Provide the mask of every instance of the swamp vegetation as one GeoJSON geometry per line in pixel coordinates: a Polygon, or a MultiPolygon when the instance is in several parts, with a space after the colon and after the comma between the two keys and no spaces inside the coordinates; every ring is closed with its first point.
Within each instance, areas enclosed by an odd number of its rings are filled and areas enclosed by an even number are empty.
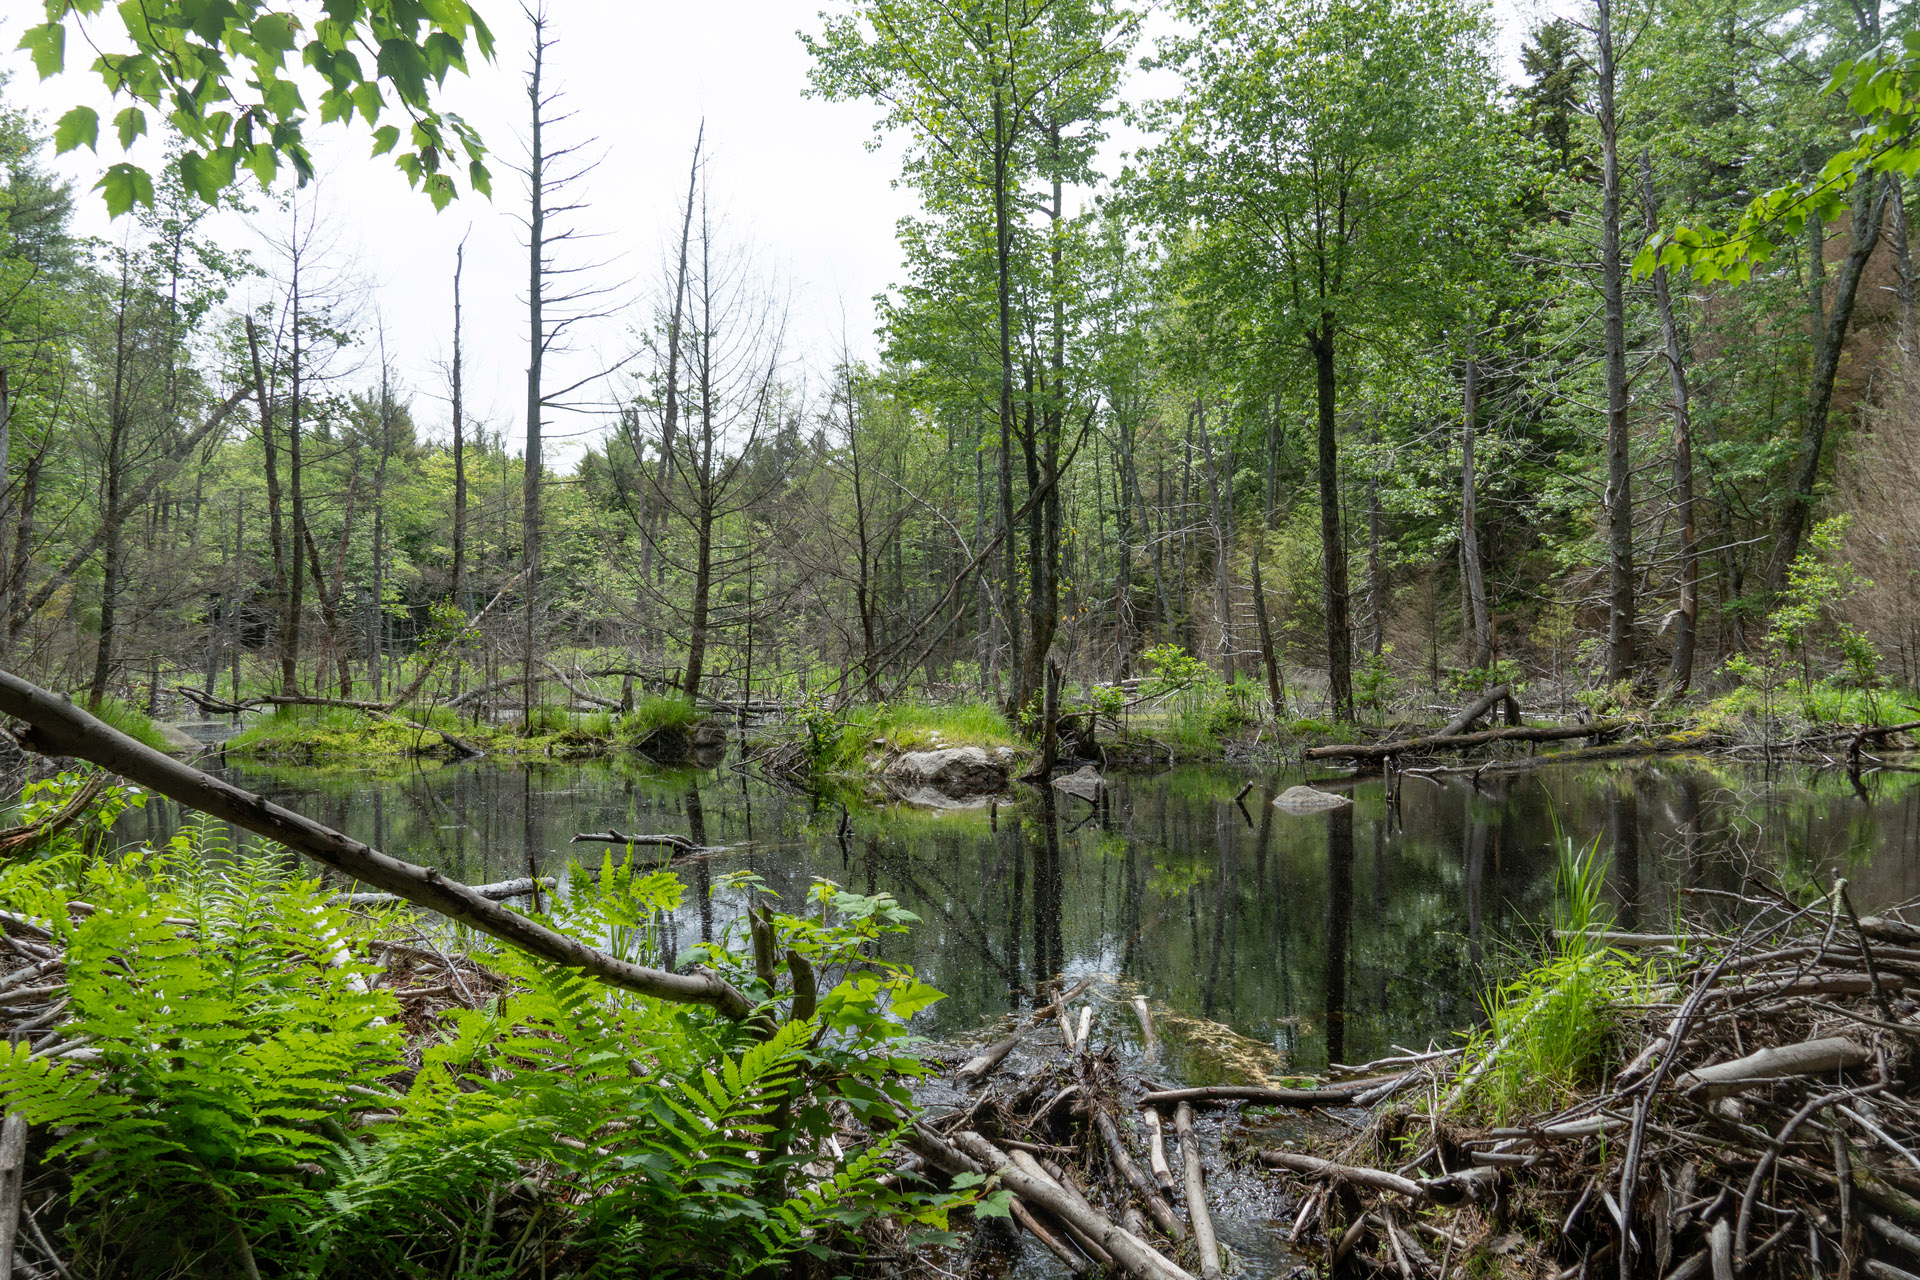
{"type": "Polygon", "coordinates": [[[558,88],[594,15],[585,0],[499,13],[466,1],[48,3],[0,75],[0,761],[0,1278],[1090,1275],[1651,1278],[1920,1274],[1920,1111],[1915,1110],[1920,840],[1920,284],[1913,240],[1920,54],[1914,6],[1727,0],[1593,0],[1523,23],[1508,67],[1494,11],[1470,0],[843,0],[802,24],[794,109],[865,111],[911,202],[875,333],[806,360],[798,295],[716,210],[748,183],[701,121],[659,188],[672,216],[650,276],[585,250],[633,228],[593,200],[595,129],[558,88]],[[425,201],[517,227],[525,272],[512,300],[444,234],[446,305],[432,384],[410,385],[318,189],[309,132],[363,127],[425,201]],[[465,342],[505,323],[525,347],[524,409],[479,411],[465,342]],[[518,187],[455,102],[511,63],[518,187]],[[51,119],[18,106],[20,72],[74,89],[51,119]],[[115,234],[82,235],[95,199],[115,234]]]}

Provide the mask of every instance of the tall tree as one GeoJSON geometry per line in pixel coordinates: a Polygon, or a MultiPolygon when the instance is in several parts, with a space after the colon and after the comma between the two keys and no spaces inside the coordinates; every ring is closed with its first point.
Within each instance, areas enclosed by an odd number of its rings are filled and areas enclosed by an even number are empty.
{"type": "Polygon", "coordinates": [[[1206,305],[1234,308],[1268,350],[1307,355],[1313,378],[1329,699],[1336,718],[1353,718],[1347,547],[1343,531],[1338,416],[1341,344],[1419,303],[1420,263],[1434,259],[1450,197],[1465,194],[1481,168],[1494,86],[1478,12],[1449,0],[1196,0],[1179,8],[1193,32],[1163,40],[1156,64],[1179,69],[1186,80],[1182,95],[1155,104],[1149,114],[1167,138],[1150,155],[1139,193],[1173,238],[1190,242],[1206,305]]]}

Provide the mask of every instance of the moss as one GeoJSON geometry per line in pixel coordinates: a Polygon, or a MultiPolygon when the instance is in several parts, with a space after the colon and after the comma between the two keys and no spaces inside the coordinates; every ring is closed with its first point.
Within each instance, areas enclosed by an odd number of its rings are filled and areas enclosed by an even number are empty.
{"type": "Polygon", "coordinates": [[[493,724],[469,724],[448,711],[411,709],[415,722],[344,708],[282,707],[247,728],[226,743],[229,754],[255,760],[310,764],[368,759],[432,757],[460,754],[442,735],[450,735],[493,755],[579,757],[634,750],[677,755],[691,745],[691,729],[703,718],[687,701],[669,698],[649,698],[632,712],[617,716],[603,711],[576,716],[562,708],[539,708],[534,715],[531,733],[518,721],[493,724]]]}

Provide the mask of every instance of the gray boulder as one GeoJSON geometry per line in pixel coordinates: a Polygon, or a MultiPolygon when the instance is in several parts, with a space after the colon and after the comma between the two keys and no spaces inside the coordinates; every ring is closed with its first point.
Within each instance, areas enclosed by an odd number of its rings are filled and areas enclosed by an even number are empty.
{"type": "Polygon", "coordinates": [[[1104,780],[1092,765],[1085,765],[1076,771],[1054,778],[1051,785],[1062,792],[1090,803],[1096,802],[1104,780]]]}
{"type": "Polygon", "coordinates": [[[1352,803],[1350,798],[1318,790],[1305,786],[1295,786],[1288,789],[1273,801],[1274,806],[1283,810],[1296,813],[1312,813],[1329,811],[1345,807],[1352,803]]]}
{"type": "Polygon", "coordinates": [[[931,751],[906,753],[889,763],[884,772],[887,782],[900,792],[911,792],[925,786],[953,799],[992,794],[1005,790],[1008,784],[1007,766],[979,747],[958,747],[931,751]]]}

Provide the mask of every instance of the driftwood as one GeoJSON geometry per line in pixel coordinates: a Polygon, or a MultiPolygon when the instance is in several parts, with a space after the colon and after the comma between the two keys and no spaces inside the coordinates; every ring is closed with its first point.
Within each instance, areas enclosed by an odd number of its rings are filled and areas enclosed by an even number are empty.
{"type": "Polygon", "coordinates": [[[1337,1086],[1315,1089],[1295,1089],[1248,1086],[1212,1086],[1159,1090],[1145,1094],[1140,1101],[1143,1106],[1169,1106],[1185,1102],[1200,1105],[1218,1105],[1235,1102],[1304,1107],[1353,1105],[1358,1098],[1385,1085],[1399,1083],[1403,1076],[1391,1076],[1347,1082],[1337,1086]]]}
{"type": "Polygon", "coordinates": [[[461,923],[544,960],[581,971],[611,985],[673,1002],[706,1005],[737,1021],[751,1013],[754,1005],[744,994],[711,972],[679,974],[624,962],[499,905],[435,870],[393,858],[330,828],[155,751],[97,719],[63,698],[0,670],[0,712],[26,722],[28,728],[17,736],[23,746],[47,756],[83,758],[177,801],[265,837],[357,879],[461,923]]]}
{"type": "Polygon", "coordinates": [[[1836,1070],[1863,1065],[1873,1057],[1868,1049],[1846,1037],[1831,1037],[1797,1044],[1762,1049],[1736,1060],[1693,1070],[1678,1077],[1674,1083],[1686,1093],[1700,1088],[1710,1098],[1738,1092],[1752,1085],[1788,1077],[1822,1075],[1836,1070]]]}
{"type": "MultiPolygon", "coordinates": [[[[550,890],[557,887],[557,880],[552,877],[542,877],[538,881],[528,876],[495,883],[468,886],[472,892],[482,897],[496,901],[532,894],[537,886],[550,890]]],[[[353,893],[336,895],[334,901],[355,907],[397,904],[407,900],[396,894],[377,893],[353,893]]]]}
{"type": "Polygon", "coordinates": [[[0,1277],[13,1277],[20,1214],[22,1206],[28,1125],[23,1116],[9,1112],[0,1123],[0,1277]]]}
{"type": "Polygon", "coordinates": [[[1105,1146],[1114,1167],[1139,1196],[1156,1224],[1165,1235],[1177,1242],[1184,1238],[1185,1232],[1156,1184],[1133,1160],[1113,1118],[1104,1107],[1095,1107],[1094,1112],[1095,1128],[1105,1146]]]}
{"type": "Polygon", "coordinates": [[[1082,980],[1056,1001],[1035,1011],[1016,1026],[1015,1030],[964,1064],[957,1073],[957,1079],[964,1085],[975,1083],[989,1075],[1012,1050],[1027,1031],[1042,1024],[1065,1008],[1066,1004],[1090,987],[1096,979],[1089,977],[1082,980]]]}
{"type": "Polygon", "coordinates": [[[1192,1103],[1182,1102],[1176,1107],[1175,1124],[1181,1145],[1184,1170],[1184,1188],[1197,1251],[1204,1280],[1216,1280],[1222,1273],[1219,1261],[1219,1247],[1206,1201],[1204,1176],[1198,1139],[1193,1126],[1192,1103]]]}
{"type": "Polygon", "coordinates": [[[1544,742],[1598,736],[1617,731],[1631,723],[1623,719],[1580,724],[1551,726],[1509,726],[1468,733],[1439,733],[1386,742],[1362,744],[1332,744],[1310,748],[1303,754],[1306,759],[1340,759],[1373,761],[1445,750],[1462,750],[1503,741],[1544,742]]]}
{"type": "Polygon", "coordinates": [[[955,1135],[954,1146],[1000,1178],[1002,1184],[1019,1196],[1038,1204],[1069,1225],[1074,1225],[1101,1244],[1113,1258],[1117,1268],[1138,1280],[1195,1280],[1191,1275],[1146,1243],[1096,1211],[1085,1210],[1051,1179],[1035,1176],[1015,1165],[1011,1159],[978,1134],[967,1130],[955,1135]]]}

